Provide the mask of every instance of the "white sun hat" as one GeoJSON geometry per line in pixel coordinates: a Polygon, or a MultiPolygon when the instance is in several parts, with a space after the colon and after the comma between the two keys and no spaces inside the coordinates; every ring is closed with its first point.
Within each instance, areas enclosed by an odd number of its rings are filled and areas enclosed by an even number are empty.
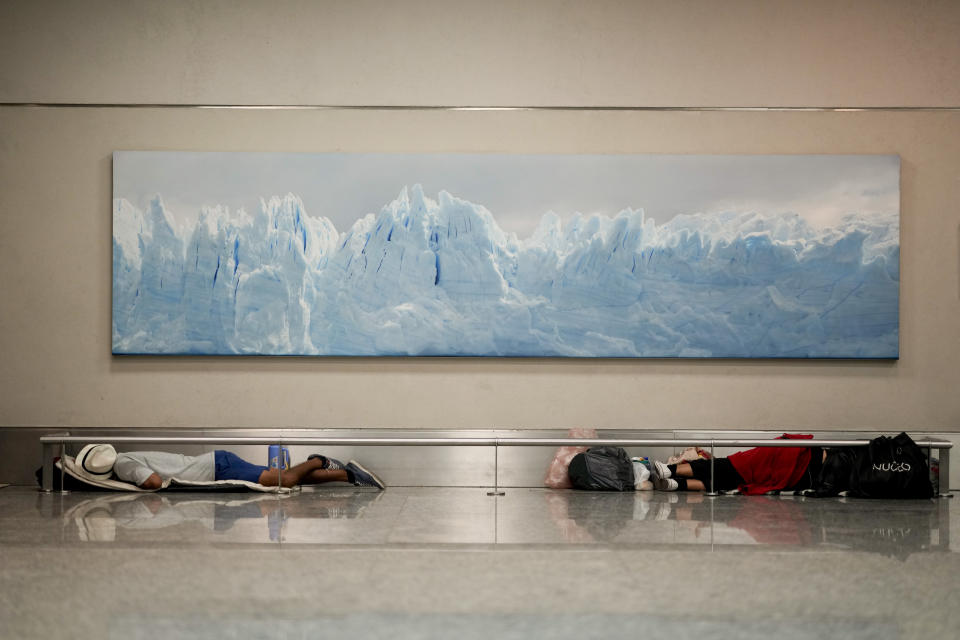
{"type": "Polygon", "coordinates": [[[87,444],[75,458],[74,470],[83,477],[95,480],[105,480],[111,477],[113,467],[116,461],[117,454],[113,446],[108,444],[87,444]]]}

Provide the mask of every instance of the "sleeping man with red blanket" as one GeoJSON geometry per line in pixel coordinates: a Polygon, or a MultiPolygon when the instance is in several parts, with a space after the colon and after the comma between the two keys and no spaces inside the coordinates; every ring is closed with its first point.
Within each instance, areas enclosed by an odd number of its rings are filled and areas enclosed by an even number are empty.
{"type": "MultiPolygon", "coordinates": [[[[717,458],[714,462],[714,478],[717,491],[739,490],[743,494],[753,495],[764,494],[771,491],[799,491],[812,488],[827,452],[819,447],[759,447],[735,453],[726,458],[717,458]]],[[[693,461],[670,465],[654,460],[651,465],[651,477],[655,489],[666,491],[688,490],[693,491],[710,490],[710,459],[699,459],[693,461]]],[[[783,434],[782,439],[812,439],[812,435],[794,434],[783,434]]]]}

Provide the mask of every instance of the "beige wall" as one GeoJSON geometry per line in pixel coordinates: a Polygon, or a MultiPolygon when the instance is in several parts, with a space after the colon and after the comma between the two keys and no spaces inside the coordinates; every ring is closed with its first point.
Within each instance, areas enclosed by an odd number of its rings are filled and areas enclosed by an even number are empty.
{"type": "Polygon", "coordinates": [[[0,4],[0,98],[19,101],[270,104],[746,106],[953,106],[960,104],[960,6],[953,0],[325,0],[6,0],[0,4]]]}
{"type": "MultiPolygon", "coordinates": [[[[587,425],[629,428],[819,428],[960,431],[960,111],[870,111],[866,112],[229,110],[4,106],[0,116],[0,426],[260,426],[535,427],[587,425]],[[110,356],[111,152],[118,149],[738,153],[897,153],[902,159],[901,359],[896,362],[516,360],[502,359],[118,358],[110,356]]],[[[351,3],[15,2],[0,3],[0,99],[8,103],[37,102],[718,106],[950,106],[960,104],[960,3],[847,2],[351,3]]]]}

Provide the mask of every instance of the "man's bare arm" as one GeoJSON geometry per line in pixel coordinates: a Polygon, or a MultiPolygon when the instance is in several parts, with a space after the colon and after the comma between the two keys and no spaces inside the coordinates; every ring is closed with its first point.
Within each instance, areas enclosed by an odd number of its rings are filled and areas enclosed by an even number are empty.
{"type": "Polygon", "coordinates": [[[161,488],[163,483],[161,477],[156,473],[152,473],[140,486],[141,488],[149,490],[155,490],[161,488]]]}

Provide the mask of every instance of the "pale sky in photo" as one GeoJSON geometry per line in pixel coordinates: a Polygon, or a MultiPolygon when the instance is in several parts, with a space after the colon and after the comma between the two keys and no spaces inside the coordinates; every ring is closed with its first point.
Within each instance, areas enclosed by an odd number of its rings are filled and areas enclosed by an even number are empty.
{"type": "Polygon", "coordinates": [[[398,196],[403,187],[421,183],[426,195],[434,200],[441,189],[489,209],[502,229],[527,238],[547,211],[553,211],[566,222],[575,212],[613,216],[627,208],[642,209],[659,224],[679,214],[730,211],[794,212],[818,226],[829,226],[847,213],[886,214],[899,212],[899,157],[894,155],[686,155],[430,154],[191,152],[120,151],[114,154],[114,198],[125,198],[142,210],[157,193],[180,224],[192,226],[202,206],[224,205],[253,212],[261,199],[293,193],[301,197],[307,215],[328,217],[341,233],[367,213],[375,213],[398,196]]]}

